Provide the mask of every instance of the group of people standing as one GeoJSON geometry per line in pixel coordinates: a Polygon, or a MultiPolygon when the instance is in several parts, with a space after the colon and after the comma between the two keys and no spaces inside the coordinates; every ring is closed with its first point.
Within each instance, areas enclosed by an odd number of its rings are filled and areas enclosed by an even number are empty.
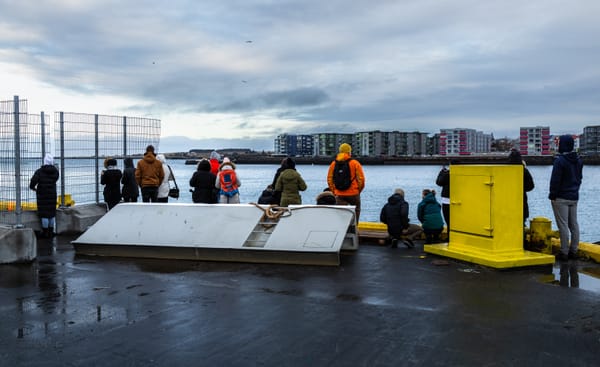
{"type": "Polygon", "coordinates": [[[103,191],[104,200],[110,210],[122,200],[125,202],[137,202],[141,192],[142,202],[168,202],[169,194],[171,187],[171,182],[176,183],[174,175],[163,154],[156,154],[154,146],[148,145],[144,154],[135,167],[132,158],[128,157],[124,158],[124,167],[123,172],[118,168],[116,159],[112,158],[106,158],[104,162],[104,169],[101,173],[100,183],[104,186],[103,191]]]}
{"type": "Polygon", "coordinates": [[[210,155],[209,159],[201,159],[197,166],[197,170],[193,174],[188,183],[192,189],[192,199],[194,203],[204,203],[211,204],[215,203],[230,204],[236,204],[240,203],[239,190],[241,183],[236,171],[236,165],[230,159],[225,156],[220,163],[220,155],[214,150],[210,155]]]}

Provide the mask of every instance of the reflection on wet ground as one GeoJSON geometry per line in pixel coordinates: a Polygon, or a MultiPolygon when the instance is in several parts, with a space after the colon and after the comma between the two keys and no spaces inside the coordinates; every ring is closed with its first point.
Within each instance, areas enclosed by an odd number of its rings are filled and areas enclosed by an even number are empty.
{"type": "Polygon", "coordinates": [[[544,282],[554,284],[564,287],[579,288],[588,291],[596,292],[600,293],[600,268],[597,266],[591,266],[591,264],[585,261],[575,260],[569,260],[571,261],[556,263],[550,276],[544,276],[540,278],[544,282]]]}

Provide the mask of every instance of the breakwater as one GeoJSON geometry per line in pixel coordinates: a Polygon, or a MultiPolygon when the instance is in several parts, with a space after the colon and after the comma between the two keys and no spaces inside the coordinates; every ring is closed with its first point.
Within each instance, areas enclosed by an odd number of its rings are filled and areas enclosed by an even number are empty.
{"type": "MultiPolygon", "coordinates": [[[[451,161],[454,164],[502,164],[507,162],[507,155],[495,155],[493,156],[475,156],[443,157],[439,156],[423,157],[355,157],[362,165],[448,165],[451,161]]],[[[282,161],[282,157],[273,156],[261,154],[234,154],[229,157],[235,162],[241,164],[278,164],[282,161]]],[[[314,156],[309,157],[293,157],[297,164],[329,165],[333,158],[325,156],[314,156]]],[[[524,159],[529,166],[551,165],[553,161],[554,156],[525,156],[524,159]]],[[[582,156],[585,165],[600,165],[600,156],[582,156]]],[[[187,155],[171,155],[169,159],[186,159],[186,164],[196,164],[199,159],[190,157],[187,155]]]]}

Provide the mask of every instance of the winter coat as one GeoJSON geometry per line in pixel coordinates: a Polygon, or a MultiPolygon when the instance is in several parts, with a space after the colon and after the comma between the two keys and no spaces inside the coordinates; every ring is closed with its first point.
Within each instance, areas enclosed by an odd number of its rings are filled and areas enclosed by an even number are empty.
{"type": "Polygon", "coordinates": [[[361,164],[356,160],[351,158],[350,153],[338,153],[335,160],[330,164],[328,172],[327,181],[329,187],[335,196],[353,196],[360,195],[365,186],[365,176],[361,164]],[[336,161],[339,160],[350,160],[349,164],[352,181],[349,188],[345,190],[339,190],[335,187],[333,175],[336,161]]]}
{"type": "Polygon", "coordinates": [[[53,165],[43,165],[42,167],[36,170],[30,181],[29,188],[36,191],[37,214],[41,218],[53,218],[56,216],[57,196],[57,192],[56,183],[59,178],[59,170],[53,165]]]}
{"type": "Polygon", "coordinates": [[[436,185],[440,186],[442,187],[441,196],[443,198],[449,198],[450,196],[450,173],[448,169],[444,167],[439,173],[436,179],[436,185]]]}
{"type": "Polygon", "coordinates": [[[137,183],[135,179],[135,169],[132,158],[124,158],[124,168],[122,177],[121,182],[123,184],[122,189],[122,196],[125,201],[133,201],[130,199],[135,199],[136,202],[139,195],[139,188],[137,183]]]}
{"type": "Polygon", "coordinates": [[[396,193],[388,198],[387,202],[382,209],[380,213],[380,222],[387,224],[387,230],[390,235],[395,238],[401,238],[403,230],[409,228],[409,220],[408,216],[409,210],[409,204],[407,203],[402,195],[396,193]]]}
{"type": "Polygon", "coordinates": [[[273,196],[272,203],[276,205],[279,205],[281,201],[281,191],[278,191],[275,189],[277,181],[282,172],[288,168],[285,163],[286,160],[284,160],[281,165],[277,170],[273,178],[272,184],[271,184],[274,189],[273,190],[273,196]]]}
{"type": "Polygon", "coordinates": [[[163,167],[161,162],[157,160],[154,154],[150,152],[146,152],[141,160],[139,160],[137,164],[137,168],[135,172],[135,176],[137,184],[141,187],[159,187],[163,180],[165,175],[163,167]]]}
{"type": "Polygon", "coordinates": [[[113,208],[116,205],[120,202],[121,198],[121,190],[120,183],[122,176],[122,172],[115,166],[108,166],[106,170],[102,171],[100,183],[104,186],[103,192],[104,200],[108,205],[109,209],[113,208]]]}
{"type": "Polygon", "coordinates": [[[523,176],[524,182],[523,213],[523,220],[525,221],[529,216],[529,208],[528,203],[527,192],[532,191],[535,187],[532,175],[531,174],[525,166],[524,169],[523,176]]]}
{"type": "Polygon", "coordinates": [[[298,191],[304,191],[307,189],[307,185],[299,173],[294,169],[289,168],[280,173],[275,186],[275,191],[281,191],[281,197],[280,206],[285,207],[291,204],[302,204],[300,192],[298,191]]]}
{"type": "Polygon", "coordinates": [[[550,181],[549,195],[548,196],[550,200],[554,200],[558,198],[569,200],[579,200],[579,190],[582,180],[582,174],[583,162],[576,152],[565,153],[559,154],[554,160],[550,181]]]}
{"type": "Polygon", "coordinates": [[[216,175],[211,172],[211,166],[208,160],[201,160],[196,171],[193,175],[189,182],[190,187],[194,188],[192,195],[192,199],[194,203],[217,203],[217,194],[218,192],[215,187],[216,179],[216,175]]]}
{"type": "Polygon", "coordinates": [[[258,204],[267,205],[278,205],[278,201],[276,204],[274,197],[274,190],[269,188],[263,190],[259,198],[258,199],[258,204]]]}
{"type": "Polygon", "coordinates": [[[428,193],[422,200],[418,205],[418,218],[421,223],[424,230],[439,230],[443,229],[444,224],[443,219],[441,213],[441,206],[436,199],[435,195],[432,193],[428,193]]]}

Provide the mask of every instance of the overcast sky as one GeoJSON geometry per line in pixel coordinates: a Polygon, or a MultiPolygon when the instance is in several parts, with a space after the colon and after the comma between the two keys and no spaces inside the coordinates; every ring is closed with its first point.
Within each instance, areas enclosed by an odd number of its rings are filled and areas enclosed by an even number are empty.
{"type": "Polygon", "coordinates": [[[62,111],[152,117],[162,120],[162,138],[170,144],[181,143],[181,149],[239,147],[272,150],[274,137],[281,133],[351,132],[375,130],[439,132],[439,128],[473,128],[498,137],[517,137],[520,126],[550,126],[552,134],[581,133],[584,126],[600,124],[600,1],[507,0],[503,1],[459,0],[351,0],[240,0],[146,1],[24,0],[18,1],[0,0],[0,100],[11,100],[15,94],[28,100],[30,113],[62,111]]]}

